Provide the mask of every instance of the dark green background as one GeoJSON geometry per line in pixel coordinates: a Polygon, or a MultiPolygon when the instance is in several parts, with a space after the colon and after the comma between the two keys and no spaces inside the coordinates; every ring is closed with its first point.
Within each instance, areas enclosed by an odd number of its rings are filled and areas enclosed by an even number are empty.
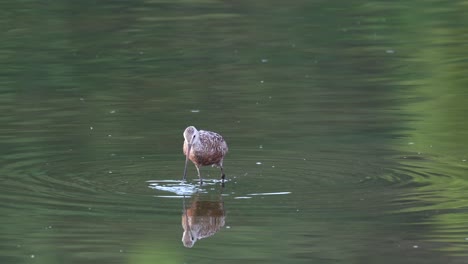
{"type": "MultiPolygon", "coordinates": [[[[150,1],[2,1],[0,7],[0,263],[406,263],[466,263],[468,254],[467,133],[468,87],[468,1],[218,1],[214,0],[150,1]],[[187,125],[222,133],[231,148],[224,162],[228,180],[223,191],[219,185],[206,185],[201,189],[207,196],[222,192],[226,213],[226,224],[215,236],[198,241],[191,250],[182,246],[182,198],[165,198],[176,194],[151,188],[151,181],[173,182],[181,179],[183,170],[182,133],[187,125]],[[289,194],[261,195],[280,192],[289,194]]],[[[209,180],[219,177],[219,170],[203,167],[202,174],[209,180]]],[[[196,179],[196,170],[190,164],[189,179],[196,179]]]]}

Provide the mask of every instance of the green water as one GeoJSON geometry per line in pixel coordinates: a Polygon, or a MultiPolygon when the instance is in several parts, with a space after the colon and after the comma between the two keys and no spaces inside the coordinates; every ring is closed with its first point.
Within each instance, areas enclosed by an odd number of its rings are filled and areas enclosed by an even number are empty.
{"type": "Polygon", "coordinates": [[[0,11],[0,224],[0,263],[409,263],[466,263],[468,259],[468,123],[466,117],[468,109],[468,1],[218,1],[214,0],[150,1],[84,1],[5,1],[0,11]],[[207,183],[199,187],[195,168],[190,164],[187,183],[180,182],[183,173],[182,132],[189,125],[223,134],[230,148],[224,162],[227,181],[222,189],[217,168],[205,167],[201,171],[207,183]],[[199,227],[211,226],[211,234],[187,248],[182,242],[184,216],[189,213],[199,217],[199,227]]]}

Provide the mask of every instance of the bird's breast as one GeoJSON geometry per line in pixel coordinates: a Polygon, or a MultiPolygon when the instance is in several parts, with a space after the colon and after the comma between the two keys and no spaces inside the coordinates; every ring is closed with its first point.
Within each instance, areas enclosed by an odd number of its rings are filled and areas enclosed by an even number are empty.
{"type": "Polygon", "coordinates": [[[222,159],[224,155],[221,151],[213,150],[202,149],[198,149],[194,147],[193,146],[189,156],[189,159],[193,162],[199,165],[206,166],[215,164],[219,163],[222,159]]]}

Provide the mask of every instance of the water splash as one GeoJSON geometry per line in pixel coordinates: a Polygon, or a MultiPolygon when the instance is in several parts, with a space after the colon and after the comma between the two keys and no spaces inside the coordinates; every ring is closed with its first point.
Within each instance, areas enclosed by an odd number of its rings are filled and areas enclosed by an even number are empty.
{"type": "MultiPolygon", "coordinates": [[[[179,180],[154,180],[146,181],[150,184],[148,187],[156,190],[168,192],[173,193],[179,196],[190,195],[197,193],[207,193],[206,187],[212,186],[221,182],[221,180],[211,179],[204,179],[203,185],[200,186],[197,179],[193,181],[197,183],[191,183],[179,180]]],[[[162,194],[160,197],[165,198],[169,198],[162,194]]],[[[170,196],[170,198],[176,198],[178,197],[170,196]]]]}

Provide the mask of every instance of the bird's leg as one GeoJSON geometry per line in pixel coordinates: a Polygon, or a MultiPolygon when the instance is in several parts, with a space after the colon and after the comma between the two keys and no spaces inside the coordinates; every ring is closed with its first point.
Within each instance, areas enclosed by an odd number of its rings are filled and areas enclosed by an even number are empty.
{"type": "Polygon", "coordinates": [[[225,176],[224,171],[222,166],[219,168],[221,168],[222,176],[221,175],[222,180],[221,187],[224,188],[225,186],[225,176]]]}
{"type": "Polygon", "coordinates": [[[200,170],[200,169],[196,164],[195,166],[197,170],[198,176],[200,181],[200,185],[202,185],[203,181],[201,177],[200,170]]]}
{"type": "Polygon", "coordinates": [[[222,175],[221,176],[223,183],[225,179],[225,175],[222,165],[220,167],[222,175]]]}

